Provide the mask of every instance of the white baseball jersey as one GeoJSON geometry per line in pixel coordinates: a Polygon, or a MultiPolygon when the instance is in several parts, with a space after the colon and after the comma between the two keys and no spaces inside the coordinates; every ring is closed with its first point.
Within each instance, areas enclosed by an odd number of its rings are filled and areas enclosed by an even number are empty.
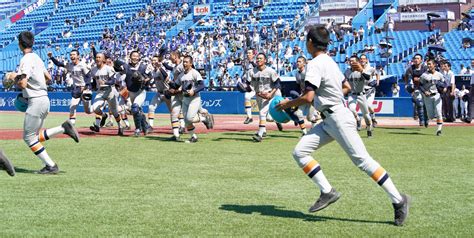
{"type": "Polygon", "coordinates": [[[296,72],[295,79],[296,77],[296,82],[300,87],[300,93],[303,93],[305,89],[305,82],[306,66],[301,73],[298,69],[296,72]]]}
{"type": "Polygon", "coordinates": [[[182,63],[181,61],[181,63],[175,66],[172,71],[173,77],[173,81],[178,83],[179,79],[180,74],[184,72],[184,67],[182,63]]]}
{"type": "Polygon", "coordinates": [[[46,72],[46,68],[42,60],[37,54],[33,53],[26,53],[22,58],[19,65],[18,74],[25,74],[27,78],[27,87],[22,90],[23,97],[28,98],[32,98],[44,96],[47,96],[47,87],[45,78],[44,73],[46,72]]]}
{"type": "Polygon", "coordinates": [[[274,88],[274,84],[279,78],[277,72],[273,69],[269,67],[265,67],[265,69],[261,71],[257,68],[252,69],[248,74],[248,78],[252,81],[250,81],[251,85],[255,90],[256,93],[263,92],[269,92],[274,88]]]}
{"type": "Polygon", "coordinates": [[[344,75],[351,87],[351,93],[360,93],[364,91],[364,87],[366,86],[367,79],[366,81],[362,76],[362,73],[358,71],[353,71],[349,68],[345,71],[344,75]]]}
{"type": "Polygon", "coordinates": [[[365,82],[365,87],[366,89],[372,87],[368,85],[370,84],[374,81],[376,81],[375,72],[376,74],[376,69],[372,67],[367,63],[364,68],[363,72],[366,74],[371,75],[370,80],[366,81],[365,82]]]}
{"type": "Polygon", "coordinates": [[[443,75],[440,73],[436,71],[433,73],[429,73],[431,72],[427,71],[421,75],[420,80],[421,87],[423,90],[424,91],[428,91],[431,93],[437,93],[438,91],[436,86],[438,82],[443,81],[444,79],[443,75]]]}
{"type": "MultiPolygon", "coordinates": [[[[192,68],[187,73],[183,71],[179,77],[179,81],[178,83],[182,85],[187,81],[191,81],[193,86],[194,87],[195,87],[198,81],[203,81],[201,74],[196,70],[192,68]]],[[[194,96],[199,96],[199,93],[198,93],[194,96]]]]}
{"type": "Polygon", "coordinates": [[[110,86],[105,83],[110,82],[111,79],[114,78],[114,74],[115,74],[112,67],[104,64],[100,70],[97,66],[93,68],[92,67],[91,74],[92,79],[96,81],[97,88],[99,88],[108,86],[110,86]]]}
{"type": "Polygon", "coordinates": [[[315,94],[314,107],[319,111],[323,111],[331,107],[336,105],[343,104],[344,98],[342,88],[342,84],[344,80],[344,76],[341,72],[338,66],[332,58],[326,54],[321,54],[309,61],[306,67],[306,74],[305,81],[308,82],[317,87],[315,94]]]}
{"type": "Polygon", "coordinates": [[[81,87],[85,86],[85,79],[86,75],[90,72],[90,68],[87,66],[85,62],[81,61],[76,65],[72,64],[74,63],[69,62],[65,64],[65,67],[70,74],[71,78],[73,81],[73,85],[76,86],[81,87]]]}

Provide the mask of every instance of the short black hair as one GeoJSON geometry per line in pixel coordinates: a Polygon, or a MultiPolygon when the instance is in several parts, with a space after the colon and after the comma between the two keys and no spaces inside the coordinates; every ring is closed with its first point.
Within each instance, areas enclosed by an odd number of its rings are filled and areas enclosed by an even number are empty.
{"type": "Polygon", "coordinates": [[[367,55],[365,54],[361,54],[359,57],[359,59],[363,57],[363,55],[366,59],[367,57],[367,55]]]}
{"type": "Polygon", "coordinates": [[[299,59],[303,59],[304,63],[305,62],[307,61],[306,57],[302,56],[300,56],[296,59],[298,60],[299,59]]]}
{"type": "Polygon", "coordinates": [[[352,54],[354,55],[351,55],[349,59],[355,58],[358,62],[360,59],[356,54],[352,54]]]}
{"type": "Polygon", "coordinates": [[[136,50],[134,50],[130,52],[129,56],[130,56],[131,58],[132,54],[136,53],[140,55],[140,52],[136,50]]]}
{"type": "Polygon", "coordinates": [[[434,64],[436,65],[436,60],[433,58],[429,58],[425,61],[427,62],[431,62],[430,61],[434,64]]]}
{"type": "Polygon", "coordinates": [[[193,60],[192,56],[188,55],[187,55],[183,57],[183,60],[187,58],[190,59],[190,60],[192,64],[193,60]]]}
{"type": "Polygon", "coordinates": [[[315,26],[311,26],[309,29],[307,36],[307,41],[311,41],[311,43],[317,50],[326,51],[328,45],[330,41],[330,33],[324,26],[318,25],[315,26]]]}
{"type": "Polygon", "coordinates": [[[23,48],[25,49],[28,48],[32,48],[34,43],[34,36],[32,32],[28,31],[22,31],[18,36],[19,45],[23,48]]]}
{"type": "Polygon", "coordinates": [[[420,56],[421,60],[423,60],[423,56],[419,53],[417,53],[412,57],[415,58],[416,56],[420,56]]]}
{"type": "Polygon", "coordinates": [[[74,49],[69,52],[71,53],[76,52],[77,55],[80,55],[79,51],[76,49],[74,49]]]}
{"type": "Polygon", "coordinates": [[[265,53],[260,52],[260,53],[257,54],[257,57],[260,55],[264,56],[264,59],[267,60],[267,57],[265,53]]]}
{"type": "Polygon", "coordinates": [[[448,65],[449,68],[451,68],[451,63],[450,62],[446,60],[447,61],[445,61],[442,63],[448,65]]]}

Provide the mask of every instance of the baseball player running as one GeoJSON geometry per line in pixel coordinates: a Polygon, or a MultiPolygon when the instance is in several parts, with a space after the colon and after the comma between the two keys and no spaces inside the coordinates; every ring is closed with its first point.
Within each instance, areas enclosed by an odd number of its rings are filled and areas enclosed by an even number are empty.
{"type": "Polygon", "coordinates": [[[131,111],[134,119],[135,127],[136,128],[134,134],[135,136],[139,136],[142,131],[145,135],[151,132],[150,127],[147,122],[146,117],[142,111],[142,107],[145,101],[146,96],[145,85],[147,79],[146,76],[146,70],[147,66],[139,61],[141,60],[140,53],[137,51],[132,51],[130,54],[130,61],[128,64],[124,64],[124,71],[126,75],[125,80],[130,99],[132,104],[131,107],[131,111]]]}
{"type": "Polygon", "coordinates": [[[436,64],[434,59],[429,59],[427,62],[427,71],[422,74],[420,78],[420,89],[423,94],[423,98],[424,104],[426,108],[428,118],[426,119],[429,120],[436,118],[437,120],[437,130],[436,135],[440,137],[443,124],[442,111],[442,102],[441,97],[438,91],[437,85],[444,80],[443,76],[440,72],[436,71],[436,64]]]}
{"type": "Polygon", "coordinates": [[[18,88],[22,89],[22,97],[27,100],[28,105],[25,113],[23,138],[25,142],[36,156],[44,163],[45,167],[38,171],[39,174],[55,174],[59,172],[58,165],[52,160],[41,143],[59,134],[65,134],[69,136],[77,142],[79,142],[79,136],[72,123],[68,120],[60,126],[44,130],[40,130],[49,112],[50,104],[47,92],[46,79],[51,80],[51,77],[47,71],[41,58],[33,52],[32,48],[34,43],[34,34],[28,31],[24,31],[18,35],[19,47],[24,55],[20,61],[18,72],[9,75],[8,80],[14,80],[18,88]]]}
{"type": "Polygon", "coordinates": [[[314,100],[316,109],[320,110],[323,121],[311,129],[306,136],[302,137],[293,152],[293,156],[297,163],[310,178],[321,190],[321,195],[308,212],[315,212],[323,209],[338,200],[341,194],[332,187],[323,173],[319,164],[310,154],[316,150],[334,140],[338,142],[356,166],[366,173],[385,190],[393,204],[395,216],[395,225],[402,225],[408,215],[409,199],[408,195],[400,194],[386,171],[368,153],[356,129],[356,124],[349,109],[344,106],[344,93],[348,93],[350,89],[348,82],[344,81],[344,77],[338,66],[331,57],[326,54],[327,45],[330,40],[327,28],[313,26],[308,30],[306,46],[308,51],[314,58],[308,63],[306,73],[306,90],[302,96],[294,100],[284,100],[277,105],[277,109],[284,109],[310,103],[314,100]]]}
{"type": "Polygon", "coordinates": [[[360,130],[361,124],[361,120],[356,110],[356,106],[358,105],[363,115],[366,125],[367,129],[367,136],[372,138],[372,123],[371,118],[369,114],[369,107],[367,103],[367,99],[365,93],[364,87],[367,81],[369,81],[371,76],[369,72],[364,69],[360,63],[359,59],[356,55],[352,55],[349,60],[350,64],[350,68],[347,69],[344,74],[345,78],[349,83],[351,87],[351,90],[348,97],[348,105],[350,110],[353,114],[356,120],[357,125],[357,129],[360,130]]]}
{"type": "MultiPolygon", "coordinates": [[[[298,123],[303,135],[307,135],[307,130],[305,126],[304,116],[304,112],[307,112],[306,119],[312,123],[313,128],[319,117],[318,112],[314,107],[312,103],[299,106],[295,114],[298,119],[298,123]]],[[[299,95],[304,94],[305,88],[305,82],[306,64],[307,62],[305,56],[299,56],[296,63],[297,69],[295,79],[296,77],[296,82],[300,90],[299,95]]]]}
{"type": "Polygon", "coordinates": [[[104,114],[103,110],[105,102],[107,101],[109,107],[117,123],[118,127],[118,135],[123,135],[123,129],[120,122],[121,119],[117,109],[118,101],[118,93],[115,87],[115,73],[112,67],[105,64],[105,55],[102,53],[96,53],[96,65],[91,71],[91,77],[95,83],[97,91],[92,108],[96,116],[96,121],[94,125],[90,126],[90,130],[97,132],[99,132],[103,114],[104,114]]]}
{"type": "Polygon", "coordinates": [[[73,82],[72,89],[72,96],[70,108],[70,114],[69,119],[74,126],[76,119],[76,113],[77,107],[82,100],[84,107],[84,111],[88,114],[92,113],[90,109],[91,100],[83,100],[82,99],[82,95],[86,87],[86,83],[90,82],[89,74],[90,68],[84,63],[86,62],[81,61],[79,51],[74,48],[70,53],[70,62],[62,63],[58,61],[54,56],[53,58],[52,52],[48,52],[48,56],[56,66],[66,68],[67,72],[68,71],[73,82]]]}
{"type": "Polygon", "coordinates": [[[427,127],[428,125],[428,120],[425,116],[425,112],[423,102],[422,93],[420,89],[420,78],[423,73],[427,70],[425,65],[423,63],[423,59],[421,54],[415,54],[412,59],[412,64],[406,71],[403,77],[406,85],[406,90],[412,95],[412,99],[415,104],[415,109],[419,119],[419,125],[427,127]]]}
{"type": "Polygon", "coordinates": [[[152,58],[151,64],[152,62],[153,69],[148,73],[150,77],[150,84],[154,85],[153,93],[155,93],[152,99],[148,108],[148,121],[150,126],[153,127],[155,110],[164,102],[171,113],[171,104],[170,97],[165,96],[164,92],[169,89],[169,83],[168,85],[169,79],[168,75],[162,67],[159,56],[155,55],[152,58]]]}
{"type": "Polygon", "coordinates": [[[15,169],[13,165],[4,153],[3,150],[0,149],[0,169],[2,169],[6,171],[8,175],[13,176],[15,176],[15,169]]]}
{"type": "Polygon", "coordinates": [[[257,67],[248,72],[248,76],[247,78],[254,89],[257,97],[257,104],[259,111],[259,129],[257,133],[252,137],[255,142],[259,142],[263,141],[264,133],[266,134],[266,124],[267,116],[269,108],[269,104],[272,98],[276,95],[281,95],[280,86],[280,79],[276,71],[271,68],[266,66],[267,58],[265,54],[259,53],[256,61],[257,67]]]}
{"type": "Polygon", "coordinates": [[[207,129],[213,129],[214,120],[210,114],[202,114],[198,113],[201,104],[200,91],[204,90],[204,82],[199,72],[193,68],[193,58],[190,56],[185,56],[183,59],[183,66],[184,70],[178,77],[178,82],[181,86],[179,90],[181,91],[183,97],[182,102],[182,111],[184,116],[186,128],[189,133],[192,137],[186,142],[191,143],[195,143],[198,141],[198,137],[194,132],[195,128],[193,123],[201,122],[205,125],[207,129]]]}
{"type": "MultiPolygon", "coordinates": [[[[375,112],[373,108],[373,103],[375,98],[376,88],[379,84],[380,80],[380,74],[377,74],[375,68],[370,66],[366,55],[365,54],[361,54],[359,60],[360,58],[360,63],[363,67],[365,73],[369,75],[370,75],[370,79],[366,82],[364,89],[367,100],[368,110],[369,108],[370,115],[372,122],[371,124],[373,128],[374,127],[378,124],[375,118],[375,112]]],[[[359,129],[360,131],[360,127],[359,125],[359,129]]]]}
{"type": "MultiPolygon", "coordinates": [[[[249,90],[244,93],[244,97],[245,99],[244,103],[246,115],[247,116],[244,122],[244,124],[249,124],[253,122],[252,114],[252,110],[251,99],[255,96],[255,92],[253,88],[249,85],[249,90]]],[[[247,59],[245,67],[244,77],[245,77],[247,76],[250,71],[257,67],[255,61],[254,57],[255,59],[254,49],[248,49],[247,52],[247,59]]],[[[247,80],[243,78],[242,80],[244,81],[247,80]]]]}

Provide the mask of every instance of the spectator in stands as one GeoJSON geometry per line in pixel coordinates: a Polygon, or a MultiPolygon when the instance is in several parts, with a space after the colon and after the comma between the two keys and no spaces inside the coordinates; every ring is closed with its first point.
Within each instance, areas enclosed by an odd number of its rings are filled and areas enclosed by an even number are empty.
{"type": "Polygon", "coordinates": [[[394,29],[395,25],[395,23],[392,17],[390,16],[389,16],[387,21],[386,24],[387,25],[386,34],[387,37],[392,36],[393,36],[394,29]]]}
{"type": "Polygon", "coordinates": [[[469,48],[471,48],[471,39],[463,39],[462,44],[462,48],[465,50],[469,48]]]}
{"type": "Polygon", "coordinates": [[[381,75],[379,76],[383,76],[387,74],[386,73],[383,66],[382,65],[378,65],[376,68],[376,74],[381,75]]]}
{"type": "Polygon", "coordinates": [[[392,93],[392,97],[399,97],[400,88],[398,84],[397,83],[396,81],[394,84],[393,82],[391,89],[392,93]]]}
{"type": "Polygon", "coordinates": [[[470,31],[472,26],[471,27],[470,20],[467,16],[463,15],[462,14],[463,18],[460,21],[457,29],[461,31],[470,31]]]}
{"type": "Polygon", "coordinates": [[[370,36],[372,34],[374,30],[373,25],[374,27],[374,22],[372,18],[373,17],[370,17],[367,23],[367,27],[368,35],[370,36]]]}
{"type": "Polygon", "coordinates": [[[115,16],[117,20],[120,19],[122,19],[124,15],[122,12],[123,11],[119,11],[116,15],[117,16],[115,16]]]}
{"type": "Polygon", "coordinates": [[[467,70],[464,66],[464,64],[460,64],[460,70],[459,74],[464,75],[465,75],[467,70]]]}
{"type": "Polygon", "coordinates": [[[360,26],[359,31],[358,29],[358,34],[361,42],[363,40],[363,36],[365,32],[364,28],[362,27],[364,26],[360,26]]]}
{"type": "Polygon", "coordinates": [[[305,5],[303,8],[303,12],[305,16],[308,16],[310,12],[310,8],[308,4],[306,2],[305,5]]]}

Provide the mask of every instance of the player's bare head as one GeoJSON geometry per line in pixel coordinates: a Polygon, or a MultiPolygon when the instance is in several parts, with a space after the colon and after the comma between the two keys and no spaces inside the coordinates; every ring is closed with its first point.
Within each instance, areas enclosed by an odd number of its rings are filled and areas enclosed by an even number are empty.
{"type": "Polygon", "coordinates": [[[306,58],[303,56],[299,56],[297,59],[297,60],[296,64],[298,69],[300,70],[304,69],[304,68],[306,64],[306,58]]]}
{"type": "Polygon", "coordinates": [[[132,51],[130,54],[130,62],[132,66],[133,64],[133,66],[139,63],[140,59],[140,53],[137,51],[132,51]]]}
{"type": "Polygon", "coordinates": [[[330,40],[330,36],[329,32],[324,26],[316,25],[315,26],[311,26],[308,31],[307,38],[306,46],[309,53],[314,54],[319,51],[326,51],[330,40]]]}
{"type": "Polygon", "coordinates": [[[368,62],[367,56],[365,54],[361,54],[359,57],[360,62],[363,66],[364,65],[368,62]]]}
{"type": "Polygon", "coordinates": [[[181,56],[181,53],[179,51],[175,50],[176,51],[172,51],[170,55],[170,60],[174,63],[172,64],[176,64],[179,60],[181,56]]]}
{"type": "Polygon", "coordinates": [[[266,65],[267,61],[267,56],[263,53],[258,53],[256,59],[256,63],[258,67],[262,67],[266,65]]]}
{"type": "Polygon", "coordinates": [[[19,46],[21,50],[28,49],[32,48],[34,44],[34,36],[32,32],[28,31],[22,31],[18,36],[18,38],[19,46]]]}
{"type": "Polygon", "coordinates": [[[97,53],[96,56],[95,60],[98,67],[99,65],[99,67],[102,66],[105,62],[105,54],[103,53],[97,53]]]}
{"type": "Polygon", "coordinates": [[[79,59],[80,54],[78,50],[74,49],[72,51],[71,49],[70,55],[70,59],[73,61],[77,61],[75,60],[79,59]]]}
{"type": "Polygon", "coordinates": [[[421,64],[422,60],[423,62],[423,57],[422,55],[417,53],[417,54],[414,55],[412,59],[412,63],[415,65],[417,65],[421,64]]]}
{"type": "Polygon", "coordinates": [[[156,68],[161,67],[160,57],[158,55],[154,55],[151,60],[151,62],[153,66],[154,67],[156,68]]]}
{"type": "Polygon", "coordinates": [[[113,61],[111,57],[107,57],[106,55],[106,58],[105,63],[109,66],[113,66],[113,61]]]}
{"type": "Polygon", "coordinates": [[[252,48],[248,49],[247,50],[247,57],[249,60],[253,60],[254,56],[255,56],[254,51],[254,49],[252,48]]]}
{"type": "Polygon", "coordinates": [[[349,59],[349,63],[351,64],[355,63],[360,62],[360,58],[356,55],[352,55],[349,59]]]}
{"type": "Polygon", "coordinates": [[[190,70],[192,68],[193,62],[193,58],[191,56],[187,55],[185,57],[184,55],[183,62],[183,66],[186,71],[190,70]]]}
{"type": "Polygon", "coordinates": [[[427,60],[427,66],[429,71],[434,71],[436,66],[436,63],[434,59],[431,58],[427,60]]]}
{"type": "Polygon", "coordinates": [[[443,61],[442,66],[443,70],[447,71],[451,69],[451,64],[450,62],[446,60],[447,61],[443,61]]]}

